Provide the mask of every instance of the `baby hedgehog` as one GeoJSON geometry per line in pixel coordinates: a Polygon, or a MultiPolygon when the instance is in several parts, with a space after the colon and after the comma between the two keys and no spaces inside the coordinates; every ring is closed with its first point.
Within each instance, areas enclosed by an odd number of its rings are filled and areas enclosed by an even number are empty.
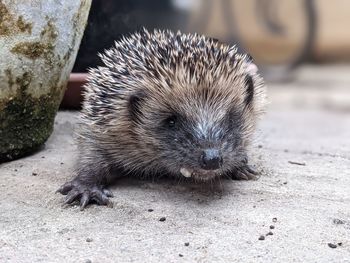
{"type": "Polygon", "coordinates": [[[66,196],[65,204],[79,201],[82,209],[91,202],[103,205],[110,205],[109,197],[113,195],[105,188],[115,177],[127,174],[138,175],[156,175],[163,174],[190,177],[197,181],[209,181],[221,177],[229,177],[235,179],[252,179],[256,173],[248,164],[246,149],[258,117],[262,112],[265,99],[265,89],[262,78],[257,74],[257,68],[252,62],[249,56],[237,53],[237,49],[201,35],[157,30],[150,32],[144,29],[115,43],[115,46],[100,55],[104,66],[89,70],[88,83],[85,87],[81,126],[78,135],[79,156],[76,169],[76,177],[62,186],[58,191],[66,196]]]}

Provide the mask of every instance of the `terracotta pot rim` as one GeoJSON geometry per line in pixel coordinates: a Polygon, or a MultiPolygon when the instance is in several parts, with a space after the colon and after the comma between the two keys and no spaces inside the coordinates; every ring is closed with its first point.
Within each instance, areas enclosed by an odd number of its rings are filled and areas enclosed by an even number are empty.
{"type": "Polygon", "coordinates": [[[86,81],[88,74],[89,73],[76,72],[78,73],[71,73],[69,78],[69,82],[86,82],[86,81]]]}

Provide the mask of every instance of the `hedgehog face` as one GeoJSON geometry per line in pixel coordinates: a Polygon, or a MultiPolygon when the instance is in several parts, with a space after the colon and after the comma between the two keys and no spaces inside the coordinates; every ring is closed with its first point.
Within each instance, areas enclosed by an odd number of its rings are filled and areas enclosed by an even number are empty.
{"type": "Polygon", "coordinates": [[[244,156],[242,141],[242,132],[239,125],[242,121],[241,117],[233,111],[228,111],[224,118],[220,119],[216,118],[211,110],[207,108],[198,109],[201,115],[182,114],[177,112],[168,113],[168,117],[162,118],[158,124],[158,129],[153,131],[161,148],[162,160],[161,162],[165,161],[164,166],[173,173],[180,173],[186,177],[192,177],[197,180],[204,181],[212,179],[225,173],[234,168],[235,164],[240,163],[244,156]]]}
{"type": "Polygon", "coordinates": [[[144,94],[131,98],[132,110],[131,115],[138,130],[137,134],[142,134],[140,141],[154,153],[152,157],[153,162],[160,170],[175,174],[181,174],[186,177],[191,177],[199,181],[207,181],[226,174],[232,170],[244,160],[245,156],[244,138],[250,135],[243,117],[247,113],[245,107],[238,106],[238,102],[233,100],[233,97],[220,94],[220,89],[208,89],[200,87],[190,87],[170,91],[166,94],[144,94]]]}

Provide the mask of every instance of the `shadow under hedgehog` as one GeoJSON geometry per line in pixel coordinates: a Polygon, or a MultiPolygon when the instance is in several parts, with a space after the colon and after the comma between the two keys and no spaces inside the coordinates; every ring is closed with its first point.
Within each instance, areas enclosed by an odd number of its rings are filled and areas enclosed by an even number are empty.
{"type": "Polygon", "coordinates": [[[82,209],[91,202],[103,205],[111,205],[109,198],[113,195],[105,187],[110,183],[112,178],[128,174],[136,175],[165,174],[190,177],[197,181],[209,181],[221,177],[229,177],[235,179],[252,179],[256,173],[248,164],[247,148],[257,120],[263,111],[265,100],[265,86],[249,56],[245,54],[239,54],[234,46],[225,45],[203,35],[157,30],[150,32],[144,29],[116,42],[115,46],[100,55],[104,66],[89,70],[88,82],[85,87],[84,100],[78,137],[79,155],[75,172],[75,178],[62,186],[57,191],[67,196],[65,202],[69,204],[78,200],[82,209]]]}

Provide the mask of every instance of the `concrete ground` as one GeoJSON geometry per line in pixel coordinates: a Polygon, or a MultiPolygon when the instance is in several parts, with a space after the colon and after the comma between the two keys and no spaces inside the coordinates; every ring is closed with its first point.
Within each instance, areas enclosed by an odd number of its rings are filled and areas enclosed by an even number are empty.
{"type": "Polygon", "coordinates": [[[236,181],[222,180],[218,186],[193,185],[170,179],[152,181],[133,179],[123,179],[111,188],[115,195],[113,208],[90,206],[82,213],[77,206],[65,208],[61,206],[64,197],[54,191],[70,177],[76,156],[76,148],[73,137],[77,113],[62,111],[58,113],[54,132],[43,150],[29,157],[0,165],[0,262],[350,262],[350,74],[350,67],[305,67],[298,71],[294,83],[270,85],[269,93],[271,104],[259,127],[256,141],[251,150],[252,159],[264,172],[258,181],[236,181]],[[160,221],[160,217],[166,217],[165,221],[160,221]],[[261,234],[265,239],[259,241],[261,234]]]}

